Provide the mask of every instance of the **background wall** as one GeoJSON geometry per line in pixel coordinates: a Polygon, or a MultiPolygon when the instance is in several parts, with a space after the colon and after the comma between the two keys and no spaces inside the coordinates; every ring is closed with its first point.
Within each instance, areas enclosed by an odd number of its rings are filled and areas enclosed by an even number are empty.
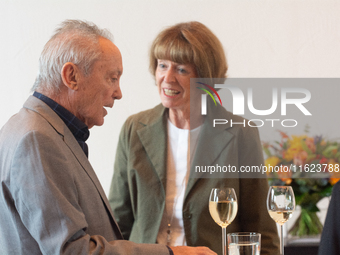
{"type": "MultiPolygon", "coordinates": [[[[4,125],[8,118],[19,110],[29,94],[37,72],[39,54],[57,25],[66,19],[79,19],[91,21],[103,28],[107,28],[114,34],[114,42],[121,50],[123,57],[124,73],[121,79],[121,87],[124,99],[116,102],[106,118],[104,126],[92,128],[89,143],[90,160],[106,192],[108,192],[113,171],[113,165],[117,141],[121,126],[129,115],[152,107],[160,102],[152,77],[148,71],[148,50],[153,39],[164,28],[179,22],[197,20],[208,26],[221,41],[225,48],[229,65],[228,77],[340,77],[340,1],[330,0],[259,0],[255,1],[245,0],[122,0],[99,0],[95,1],[85,0],[60,0],[56,1],[38,0],[0,0],[0,60],[0,128],[4,125]]],[[[335,133],[331,133],[326,129],[330,137],[340,137],[335,133]]],[[[335,109],[338,109],[339,102],[335,101],[335,109]]]]}

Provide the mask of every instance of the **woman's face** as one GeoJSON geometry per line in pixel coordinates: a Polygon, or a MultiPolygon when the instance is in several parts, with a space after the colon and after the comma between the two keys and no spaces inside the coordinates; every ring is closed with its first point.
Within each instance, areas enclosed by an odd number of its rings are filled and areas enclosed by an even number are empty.
{"type": "Polygon", "coordinates": [[[190,78],[196,78],[197,76],[196,71],[194,65],[190,64],[180,64],[170,61],[171,60],[158,59],[158,63],[155,74],[157,84],[161,100],[163,106],[172,110],[189,110],[190,102],[190,78]]]}

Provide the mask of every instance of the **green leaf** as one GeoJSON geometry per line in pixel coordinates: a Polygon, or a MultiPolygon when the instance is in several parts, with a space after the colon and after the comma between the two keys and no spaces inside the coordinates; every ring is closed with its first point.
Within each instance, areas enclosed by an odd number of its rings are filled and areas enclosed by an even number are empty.
{"type": "Polygon", "coordinates": [[[337,149],[337,146],[335,145],[329,145],[322,153],[326,158],[330,158],[332,157],[334,153],[333,154],[333,150],[337,149]]]}
{"type": "Polygon", "coordinates": [[[272,155],[270,151],[267,147],[263,147],[264,152],[265,152],[268,157],[272,157],[272,155]]]}
{"type": "Polygon", "coordinates": [[[309,149],[304,140],[301,140],[301,145],[304,150],[305,151],[306,151],[308,155],[311,155],[312,153],[313,152],[309,149]]]}
{"type": "Polygon", "coordinates": [[[326,197],[331,196],[333,188],[333,185],[332,187],[331,185],[327,187],[320,192],[320,194],[322,197],[326,197]]]}
{"type": "MultiPolygon", "coordinates": [[[[306,162],[308,162],[316,157],[316,154],[309,154],[307,157],[306,162]]],[[[319,161],[316,160],[317,164],[319,161]]]]}
{"type": "MultiPolygon", "coordinates": [[[[340,158],[340,151],[335,154],[335,158],[340,158]]],[[[339,148],[336,149],[339,150],[339,148]]]]}
{"type": "Polygon", "coordinates": [[[289,231],[290,234],[294,236],[298,236],[315,235],[320,234],[322,231],[322,225],[316,213],[317,212],[312,212],[305,209],[302,209],[300,215],[297,220],[289,231]]]}

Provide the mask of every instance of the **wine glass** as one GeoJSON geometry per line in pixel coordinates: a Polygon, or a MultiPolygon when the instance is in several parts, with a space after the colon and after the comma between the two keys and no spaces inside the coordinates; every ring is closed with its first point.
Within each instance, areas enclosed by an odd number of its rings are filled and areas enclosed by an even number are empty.
{"type": "Polygon", "coordinates": [[[222,247],[223,255],[226,255],[226,227],[233,221],[236,216],[238,208],[237,199],[236,194],[233,188],[213,188],[210,195],[209,204],[209,211],[213,219],[216,223],[222,227],[222,247]]]}
{"type": "Polygon", "coordinates": [[[283,224],[291,218],[292,214],[295,209],[295,198],[293,190],[291,186],[270,186],[268,193],[267,200],[267,207],[269,214],[274,221],[280,225],[280,255],[284,255],[283,232],[283,224]]]}

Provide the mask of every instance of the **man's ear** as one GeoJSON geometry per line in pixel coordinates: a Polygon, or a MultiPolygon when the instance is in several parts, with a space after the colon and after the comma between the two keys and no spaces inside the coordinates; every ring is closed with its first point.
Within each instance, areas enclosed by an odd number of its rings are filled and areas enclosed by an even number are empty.
{"type": "Polygon", "coordinates": [[[77,66],[74,63],[68,62],[64,64],[61,71],[61,77],[64,85],[73,90],[78,90],[79,86],[78,85],[78,81],[80,73],[79,73],[80,71],[77,66]]]}

